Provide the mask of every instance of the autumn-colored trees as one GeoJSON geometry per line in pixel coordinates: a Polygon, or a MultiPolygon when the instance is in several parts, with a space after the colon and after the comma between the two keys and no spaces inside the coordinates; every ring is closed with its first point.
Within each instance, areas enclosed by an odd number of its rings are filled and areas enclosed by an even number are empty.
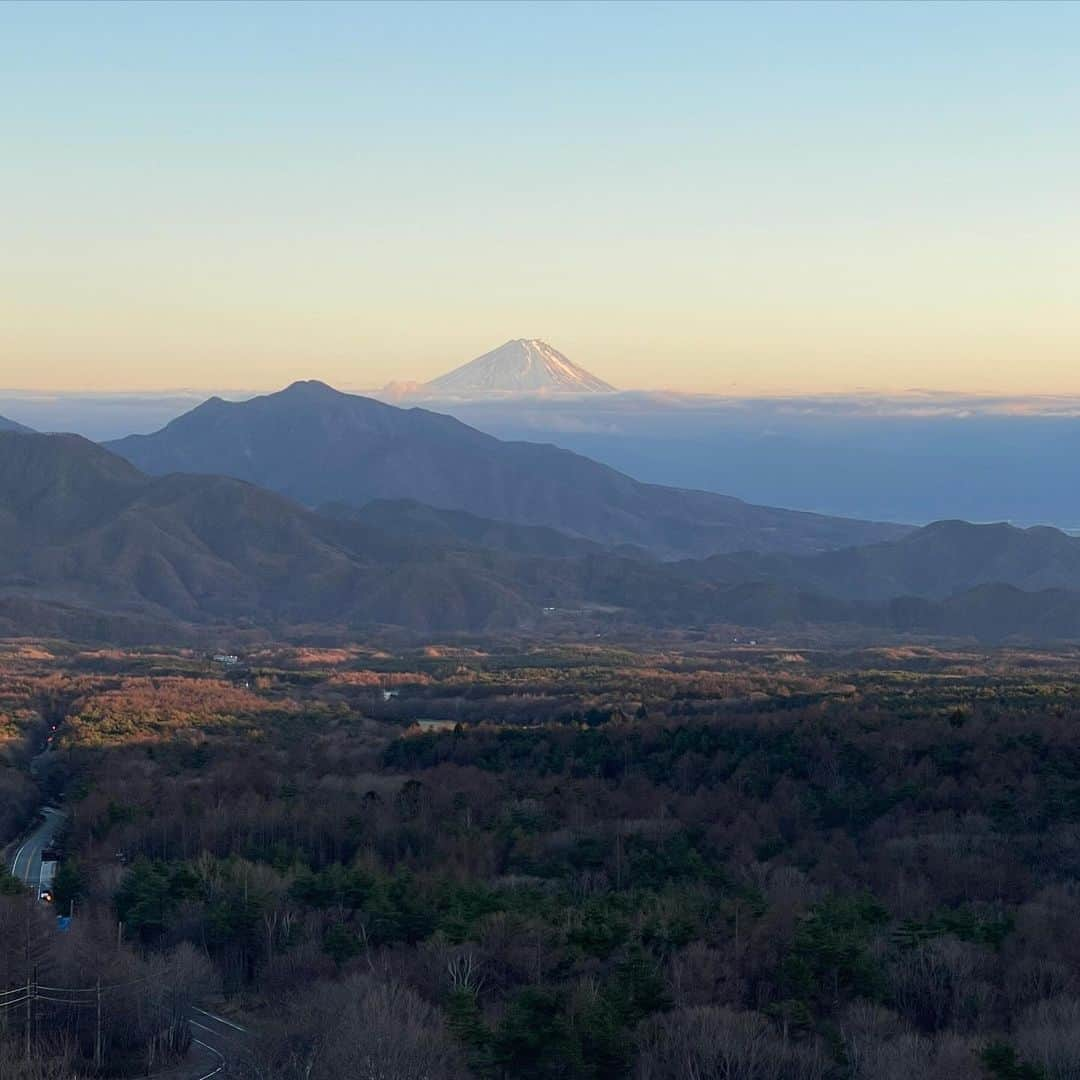
{"type": "MultiPolygon", "coordinates": [[[[786,652],[755,667],[668,654],[629,659],[567,650],[512,657],[440,651],[379,660],[370,653],[311,650],[289,671],[281,658],[233,681],[198,672],[80,675],[68,686],[59,747],[46,764],[66,793],[71,822],[62,888],[78,900],[74,936],[50,937],[37,913],[17,925],[47,942],[52,965],[84,951],[70,978],[132,964],[170,986],[172,965],[205,966],[183,986],[219,986],[251,1009],[256,1033],[243,1067],[252,1078],[360,1075],[598,1080],[732,1077],[736,1080],[957,1080],[1071,1078],[1079,1068],[1080,898],[1080,763],[1075,736],[1080,690],[1060,667],[1023,669],[923,652],[864,658],[853,668],[786,652]],[[412,718],[454,716],[453,728],[407,735],[412,718]]],[[[119,997],[111,1049],[119,1061],[156,1046],[170,1053],[167,1001],[138,1021],[119,997]]],[[[57,1015],[55,1054],[86,1062],[86,1029],[57,1015]]],[[[13,950],[0,974],[14,986],[27,966],[13,950]]]]}

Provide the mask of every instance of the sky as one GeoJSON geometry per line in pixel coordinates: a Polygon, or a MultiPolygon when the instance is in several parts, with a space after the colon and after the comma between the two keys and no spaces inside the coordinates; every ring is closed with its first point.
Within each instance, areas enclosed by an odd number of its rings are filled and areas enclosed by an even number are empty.
{"type": "Polygon", "coordinates": [[[1080,5],[1061,3],[535,3],[8,3],[0,11],[0,388],[31,390],[271,389],[304,377],[362,390],[396,379],[428,379],[514,337],[541,337],[616,386],[732,394],[945,390],[967,393],[1080,394],[1080,139],[1080,5]]]}

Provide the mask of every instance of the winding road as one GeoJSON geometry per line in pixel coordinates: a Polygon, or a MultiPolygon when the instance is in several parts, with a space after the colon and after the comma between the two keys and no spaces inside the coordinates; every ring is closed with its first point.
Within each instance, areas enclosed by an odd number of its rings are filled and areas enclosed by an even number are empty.
{"type": "Polygon", "coordinates": [[[229,1060],[242,1052],[247,1036],[247,1030],[234,1022],[193,1006],[189,1012],[188,1017],[193,1036],[193,1045],[201,1050],[212,1059],[208,1071],[201,1073],[197,1080],[207,1080],[226,1071],[229,1060]]]}
{"type": "Polygon", "coordinates": [[[42,853],[53,845],[56,835],[66,816],[62,810],[49,806],[41,811],[42,821],[14,852],[9,867],[11,874],[35,890],[35,895],[40,887],[42,853]]]}
{"type": "MultiPolygon", "coordinates": [[[[248,1032],[243,1026],[192,1005],[187,1017],[192,1031],[192,1049],[186,1063],[160,1076],[158,1080],[208,1080],[225,1074],[230,1060],[236,1057],[243,1048],[248,1032]]],[[[41,810],[41,820],[29,835],[9,849],[8,867],[12,875],[31,887],[37,896],[40,886],[42,853],[50,848],[66,817],[65,811],[49,805],[41,810]]]]}

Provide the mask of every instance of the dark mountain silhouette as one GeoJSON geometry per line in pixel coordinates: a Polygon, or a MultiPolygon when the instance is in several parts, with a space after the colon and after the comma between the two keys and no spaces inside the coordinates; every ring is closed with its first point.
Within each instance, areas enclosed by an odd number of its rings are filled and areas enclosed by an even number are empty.
{"type": "Polygon", "coordinates": [[[546,529],[507,525],[408,504],[372,503],[345,519],[312,512],[283,497],[234,478],[185,474],[149,478],[128,462],[81,437],[0,433],[0,630],[147,640],[202,627],[257,627],[276,633],[302,626],[363,628],[384,624],[424,631],[493,630],[540,625],[544,606],[605,605],[634,621],[677,622],[692,615],[704,619],[715,606],[715,588],[679,578],[672,567],[608,553],[600,546],[546,529]]]}
{"type": "Polygon", "coordinates": [[[1080,589],[1080,540],[1050,527],[1019,528],[1004,523],[979,525],[958,521],[941,521],[914,531],[896,541],[833,551],[806,558],[766,556],[744,553],[708,559],[694,566],[694,572],[714,581],[736,582],[768,578],[861,603],[880,603],[901,595],[941,601],[966,590],[992,584],[1006,584],[1030,593],[1050,589],[1080,589]]]}
{"type": "Polygon", "coordinates": [[[395,626],[426,632],[544,629],[551,609],[605,620],[615,627],[676,627],[705,623],[754,627],[843,626],[875,632],[964,635],[991,640],[1080,638],[1080,541],[1053,530],[941,522],[892,542],[807,557],[743,554],[674,563],[624,555],[550,529],[502,523],[413,503],[378,501],[330,517],[241,480],[179,473],[153,479],[108,451],[77,436],[47,436],[0,432],[0,631],[118,640],[158,640],[199,631],[250,629],[272,634],[395,626]]]}
{"type": "Polygon", "coordinates": [[[1077,640],[1080,636],[1080,590],[1053,589],[1028,592],[1007,584],[995,583],[977,586],[939,602],[909,597],[898,598],[887,604],[885,624],[895,630],[968,637],[995,642],[1013,638],[1031,641],[1077,640]]]}
{"type": "MultiPolygon", "coordinates": [[[[607,549],[595,542],[571,536],[548,527],[519,525],[480,517],[463,511],[442,510],[411,500],[373,500],[360,508],[338,503],[321,507],[319,511],[332,517],[355,521],[401,536],[452,547],[492,549],[512,554],[557,558],[604,553],[607,549]]],[[[632,557],[647,557],[645,553],[636,548],[620,552],[632,557]]]]}
{"type": "Polygon", "coordinates": [[[941,521],[916,531],[894,543],[867,546],[855,552],[829,552],[814,560],[813,583],[837,594],[865,600],[878,600],[904,594],[943,599],[961,591],[1001,582],[1029,592],[1060,588],[1080,588],[1080,540],[1050,527],[1018,528],[1007,524],[977,525],[959,521],[941,521]]]}
{"type": "Polygon", "coordinates": [[[1,433],[0,438],[0,587],[7,600],[84,611],[148,620],[154,623],[256,620],[265,625],[314,621],[357,624],[392,623],[420,627],[473,628],[516,622],[525,612],[525,602],[480,565],[466,566],[445,551],[355,523],[318,516],[277,495],[229,478],[182,475],[151,479],[120,458],[77,436],[48,436],[1,433]]]}
{"type": "Polygon", "coordinates": [[[695,557],[742,550],[806,553],[900,537],[908,528],[761,507],[716,494],[644,484],[589,459],[548,445],[498,440],[444,415],[418,408],[402,409],[360,396],[341,393],[319,382],[301,382],[277,393],[235,403],[213,398],[178,418],[154,435],[129,437],[107,445],[146,472],[158,475],[177,471],[228,475],[264,486],[312,507],[339,502],[359,507],[374,499],[411,499],[431,506],[521,525],[544,526],[606,545],[632,544],[662,557],[695,557]]]}
{"type": "Polygon", "coordinates": [[[1080,637],[1080,539],[1048,527],[1019,528],[1004,523],[980,525],[959,521],[940,521],[913,532],[897,541],[835,551],[809,557],[739,553],[679,564],[687,575],[730,590],[755,589],[784,597],[793,611],[811,596],[835,604],[834,619],[909,631],[973,636],[992,640],[1015,636],[1044,640],[1080,637]]]}
{"type": "Polygon", "coordinates": [[[32,429],[6,417],[0,416],[0,431],[13,431],[25,433],[31,433],[32,429]]]}

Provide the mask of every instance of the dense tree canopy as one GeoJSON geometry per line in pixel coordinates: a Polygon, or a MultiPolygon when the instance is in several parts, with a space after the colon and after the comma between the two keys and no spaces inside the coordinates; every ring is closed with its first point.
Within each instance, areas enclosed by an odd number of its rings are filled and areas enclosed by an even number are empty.
{"type": "MultiPolygon", "coordinates": [[[[41,760],[40,781],[65,794],[71,822],[56,895],[81,913],[67,936],[48,932],[39,906],[0,886],[4,919],[31,928],[40,961],[89,986],[104,969],[180,971],[175,994],[133,1026],[116,999],[115,1060],[183,1052],[175,1003],[221,993],[260,1030],[243,1064],[253,1078],[354,1076],[602,1079],[704,1077],[857,1080],[1069,1077],[1080,1071],[1080,888],[1080,761],[1075,738],[1080,688],[1063,657],[953,655],[925,650],[897,656],[632,654],[566,650],[528,655],[318,653],[267,656],[226,681],[185,657],[67,658],[47,675],[26,660],[8,678],[10,705],[28,731],[60,711],[57,747],[41,760]]],[[[58,1053],[93,1076],[93,1054],[84,1025],[55,1014],[58,1053]]],[[[24,979],[26,960],[8,950],[4,990],[24,979]]]]}

